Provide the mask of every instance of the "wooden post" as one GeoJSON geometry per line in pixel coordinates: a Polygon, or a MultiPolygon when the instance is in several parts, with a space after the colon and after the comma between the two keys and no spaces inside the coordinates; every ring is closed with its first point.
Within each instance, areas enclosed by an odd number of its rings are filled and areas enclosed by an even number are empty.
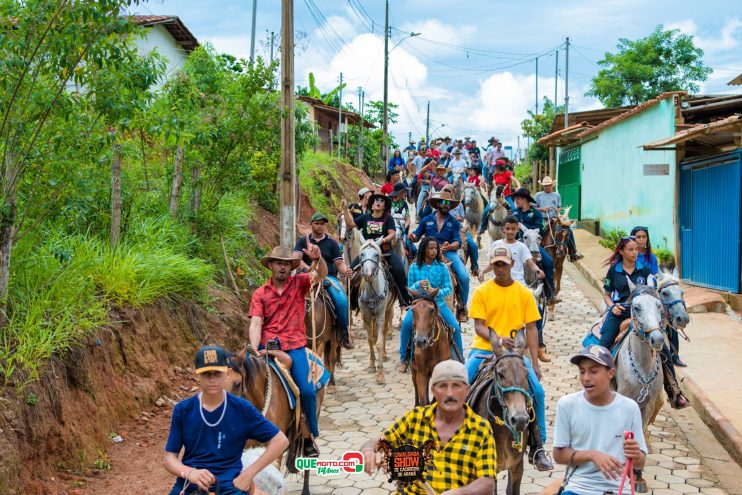
{"type": "Polygon", "coordinates": [[[549,173],[549,176],[553,179],[555,179],[556,161],[555,148],[556,147],[552,146],[548,149],[550,150],[549,173]]]}
{"type": "Polygon", "coordinates": [[[332,129],[329,129],[329,139],[330,151],[330,155],[334,155],[333,131],[332,129]]]}
{"type": "Polygon", "coordinates": [[[532,166],[532,182],[534,186],[537,183],[538,177],[538,162],[534,159],[531,164],[532,166]]]}
{"type": "Polygon", "coordinates": [[[293,0],[282,0],[281,69],[281,96],[282,100],[281,137],[281,164],[279,174],[279,181],[280,221],[281,245],[291,247],[295,244],[296,224],[296,210],[295,206],[296,184],[295,124],[294,64],[294,9],[293,0]]]}

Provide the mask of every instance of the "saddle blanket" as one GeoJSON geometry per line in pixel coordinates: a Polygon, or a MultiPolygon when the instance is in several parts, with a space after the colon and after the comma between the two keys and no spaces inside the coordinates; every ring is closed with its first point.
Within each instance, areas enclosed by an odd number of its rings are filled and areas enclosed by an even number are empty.
{"type": "MultiPolygon", "coordinates": [[[[297,404],[298,388],[287,370],[278,364],[273,358],[269,360],[270,365],[279,377],[289,399],[291,409],[295,409],[297,404]]],[[[330,377],[330,373],[324,366],[320,358],[312,353],[310,349],[306,349],[308,359],[310,360],[310,368],[312,363],[316,364],[314,375],[312,378],[315,384],[315,389],[319,390],[329,382],[330,377]]]]}
{"type": "MultiPolygon", "coordinates": [[[[587,347],[593,345],[600,345],[600,341],[599,337],[595,335],[592,331],[588,331],[586,336],[582,342],[583,347],[587,347]]],[[[624,332],[621,338],[618,342],[614,344],[611,350],[611,353],[614,359],[615,360],[619,351],[623,344],[625,339],[629,332],[624,332]]]]}

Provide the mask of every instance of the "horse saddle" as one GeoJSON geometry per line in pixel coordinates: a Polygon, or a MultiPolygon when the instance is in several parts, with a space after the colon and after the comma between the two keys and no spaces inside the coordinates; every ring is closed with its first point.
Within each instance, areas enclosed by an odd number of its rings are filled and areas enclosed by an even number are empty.
{"type": "MultiPolygon", "coordinates": [[[[268,361],[270,365],[276,373],[280,380],[288,397],[291,408],[299,414],[300,396],[299,389],[291,375],[290,371],[280,360],[272,358],[268,361]]],[[[330,374],[324,366],[322,360],[307,347],[306,351],[308,359],[310,363],[310,374],[306,380],[314,382],[315,389],[319,390],[329,382],[330,374]]]]}
{"type": "MultiPolygon", "coordinates": [[[[601,336],[600,331],[605,321],[607,314],[606,310],[601,316],[591,327],[587,335],[583,340],[582,344],[584,348],[591,345],[599,345],[601,336]]],[[[630,328],[631,319],[629,318],[621,322],[619,332],[616,337],[613,345],[611,349],[612,354],[615,359],[630,328]]]]}
{"type": "Polygon", "coordinates": [[[469,394],[467,398],[467,403],[471,405],[479,403],[479,402],[492,386],[495,369],[494,368],[495,360],[490,357],[482,361],[476,374],[473,382],[471,386],[469,394]]]}

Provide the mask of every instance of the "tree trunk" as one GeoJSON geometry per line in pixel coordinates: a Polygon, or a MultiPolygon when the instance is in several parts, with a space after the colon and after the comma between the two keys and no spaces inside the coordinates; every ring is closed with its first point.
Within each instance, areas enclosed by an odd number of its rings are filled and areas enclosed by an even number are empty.
{"type": "Polygon", "coordinates": [[[141,147],[142,161],[145,179],[145,187],[147,192],[150,192],[150,187],[148,174],[148,170],[145,151],[145,141],[143,129],[139,129],[141,147]]]}
{"type": "Polygon", "coordinates": [[[9,292],[11,255],[14,239],[17,208],[17,182],[19,171],[18,159],[16,153],[6,153],[3,169],[2,187],[4,198],[4,203],[0,215],[0,308],[1,312],[0,319],[0,326],[5,326],[7,322],[7,301],[9,292]]]}
{"type": "Polygon", "coordinates": [[[183,159],[184,153],[182,145],[178,144],[177,150],[172,183],[170,197],[170,214],[174,219],[177,218],[180,199],[181,188],[183,181],[183,159]]]}
{"type": "Polygon", "coordinates": [[[200,164],[194,163],[191,169],[191,179],[190,202],[190,208],[193,216],[196,217],[200,208],[202,186],[200,178],[200,164]]]}
{"type": "Polygon", "coordinates": [[[122,215],[121,194],[121,145],[116,142],[113,146],[113,157],[111,175],[111,247],[116,248],[120,240],[121,232],[121,219],[122,215]]]}

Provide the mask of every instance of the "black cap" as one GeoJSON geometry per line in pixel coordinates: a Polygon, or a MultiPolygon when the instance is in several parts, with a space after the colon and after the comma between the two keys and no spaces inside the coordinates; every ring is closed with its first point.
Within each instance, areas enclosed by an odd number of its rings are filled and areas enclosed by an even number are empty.
{"type": "Polygon", "coordinates": [[[394,198],[400,194],[402,192],[407,192],[407,189],[403,182],[399,182],[394,185],[393,190],[389,195],[390,197],[394,198]]]}
{"type": "Polygon", "coordinates": [[[536,203],[535,199],[530,195],[530,191],[526,188],[521,187],[512,193],[512,198],[519,197],[525,198],[527,199],[529,203],[536,203]]]}
{"type": "Polygon", "coordinates": [[[226,352],[222,347],[214,345],[202,346],[196,353],[195,364],[196,373],[198,374],[210,371],[227,372],[228,368],[228,360],[226,352]]]}
{"type": "Polygon", "coordinates": [[[573,364],[577,364],[584,359],[590,359],[599,364],[613,369],[615,366],[611,352],[603,346],[597,345],[591,345],[584,348],[580,353],[573,356],[569,361],[573,364]]]}
{"type": "Polygon", "coordinates": [[[390,181],[392,176],[399,174],[399,171],[395,169],[388,171],[386,177],[387,182],[389,182],[390,181]]]}

